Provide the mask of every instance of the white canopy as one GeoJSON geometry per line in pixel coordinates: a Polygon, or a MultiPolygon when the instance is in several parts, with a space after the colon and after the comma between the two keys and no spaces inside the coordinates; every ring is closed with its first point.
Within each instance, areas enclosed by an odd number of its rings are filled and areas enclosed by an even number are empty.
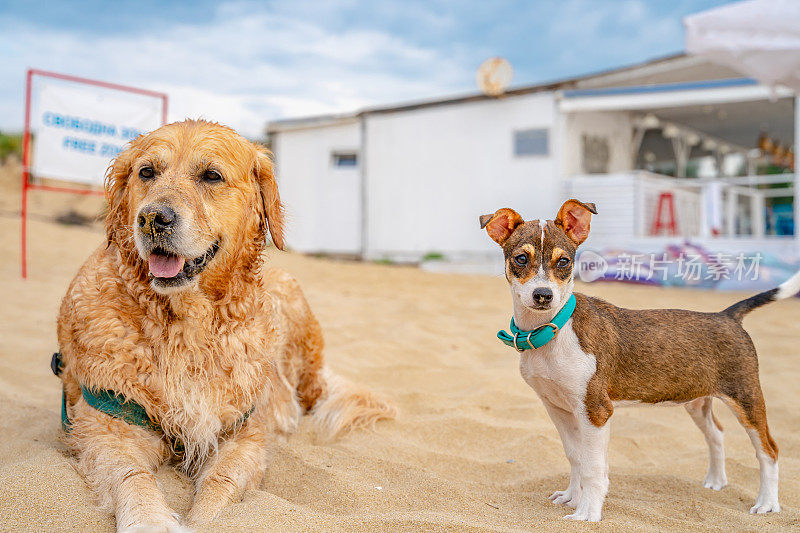
{"type": "Polygon", "coordinates": [[[683,21],[686,31],[686,52],[732,68],[767,85],[785,85],[800,93],[800,0],[748,0],[713,9],[686,17],[683,21]]]}

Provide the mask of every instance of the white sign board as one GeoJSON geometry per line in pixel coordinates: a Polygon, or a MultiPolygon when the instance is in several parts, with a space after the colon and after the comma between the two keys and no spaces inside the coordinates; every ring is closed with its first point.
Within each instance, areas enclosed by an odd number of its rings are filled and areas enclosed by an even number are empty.
{"type": "Polygon", "coordinates": [[[70,83],[41,81],[37,83],[36,106],[32,120],[33,142],[33,159],[30,171],[36,176],[101,186],[107,169],[113,159],[129,141],[141,134],[154,130],[162,125],[163,101],[160,97],[89,85],[70,83]]]}

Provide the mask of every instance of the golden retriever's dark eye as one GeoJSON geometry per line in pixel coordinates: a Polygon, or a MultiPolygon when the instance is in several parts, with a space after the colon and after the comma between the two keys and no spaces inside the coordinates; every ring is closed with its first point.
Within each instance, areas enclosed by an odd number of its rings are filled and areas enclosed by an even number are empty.
{"type": "Polygon", "coordinates": [[[155,172],[153,168],[149,166],[145,166],[147,167],[142,167],[139,172],[139,177],[143,180],[147,180],[151,179],[155,176],[155,172]]]}
{"type": "Polygon", "coordinates": [[[513,258],[514,262],[519,266],[523,266],[527,265],[528,261],[528,256],[525,254],[519,254],[513,258]]]}
{"type": "Polygon", "coordinates": [[[570,259],[566,257],[562,257],[557,261],[556,265],[557,267],[562,268],[568,267],[570,263],[570,259]]]}
{"type": "Polygon", "coordinates": [[[205,171],[202,177],[203,180],[210,183],[214,183],[223,181],[222,175],[218,172],[210,169],[205,171]]]}

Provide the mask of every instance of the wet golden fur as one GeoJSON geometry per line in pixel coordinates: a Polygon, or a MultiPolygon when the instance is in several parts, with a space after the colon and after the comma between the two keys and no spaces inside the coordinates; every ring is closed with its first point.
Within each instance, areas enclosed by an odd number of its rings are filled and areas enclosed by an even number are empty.
{"type": "Polygon", "coordinates": [[[149,525],[161,530],[179,530],[181,522],[169,508],[155,482],[154,471],[165,460],[175,459],[195,481],[195,501],[184,523],[190,525],[209,523],[225,505],[259,483],[268,463],[267,450],[270,440],[294,429],[303,411],[312,414],[321,433],[333,435],[395,415],[392,407],[372,394],[331,374],[324,365],[322,332],[294,278],[281,270],[262,270],[262,254],[268,229],[275,246],[283,247],[283,214],[269,153],[225,127],[202,121],[174,123],[135,140],[114,162],[107,177],[107,244],[97,249],[78,272],[64,297],[58,319],[58,337],[64,363],[63,378],[71,427],[66,439],[85,477],[103,503],[115,513],[119,531],[149,525]],[[218,253],[192,283],[178,290],[155,291],[144,252],[137,247],[134,225],[140,206],[152,201],[169,202],[187,223],[187,232],[176,237],[185,249],[206,249],[216,238],[220,243],[218,253]],[[81,396],[81,386],[112,390],[141,405],[162,428],[164,435],[114,418],[90,407],[81,396]],[[196,177],[212,164],[224,177],[224,183],[209,185],[196,177]],[[146,164],[156,169],[158,178],[148,181],[139,178],[139,170],[146,164]],[[182,441],[186,452],[175,452],[171,442],[182,441]],[[242,416],[253,406],[254,413],[242,423],[242,416]]]}

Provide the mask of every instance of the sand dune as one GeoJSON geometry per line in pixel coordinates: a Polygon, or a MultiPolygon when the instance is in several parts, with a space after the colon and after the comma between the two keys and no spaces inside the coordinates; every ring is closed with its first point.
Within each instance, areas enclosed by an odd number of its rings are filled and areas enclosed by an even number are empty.
{"type": "MultiPolygon", "coordinates": [[[[548,502],[547,495],[568,485],[568,466],[557,434],[535,394],[519,377],[516,353],[495,340],[496,329],[507,325],[510,307],[505,281],[500,277],[433,274],[410,268],[336,262],[283,253],[270,253],[268,264],[286,268],[300,279],[325,330],[329,362],[339,373],[366,384],[392,398],[401,410],[398,420],[379,424],[375,432],[356,432],[328,446],[316,444],[305,425],[285,443],[276,443],[273,462],[259,490],[247,492],[242,502],[229,506],[209,531],[304,530],[456,530],[460,531],[561,530],[637,531],[776,530],[800,529],[800,409],[800,300],[779,302],[752,314],[745,322],[759,350],[771,429],[781,449],[781,497],[784,513],[751,517],[747,512],[758,491],[758,465],[746,434],[723,405],[714,407],[725,427],[729,486],[719,493],[701,487],[708,457],[704,439],[682,408],[620,408],[612,419],[611,484],[602,524],[584,525],[561,521],[567,510],[548,502]]],[[[114,519],[93,507],[91,494],[59,442],[60,382],[50,373],[48,362],[55,345],[55,319],[59,301],[77,267],[104,236],[96,229],[68,227],[33,220],[30,280],[19,280],[18,221],[5,213],[0,240],[0,400],[0,531],[108,531],[114,519]]],[[[580,285],[579,290],[631,307],[684,307],[703,310],[719,310],[744,295],[607,284],[580,285]]],[[[171,504],[183,514],[190,506],[190,482],[167,466],[158,475],[171,504]]]]}

